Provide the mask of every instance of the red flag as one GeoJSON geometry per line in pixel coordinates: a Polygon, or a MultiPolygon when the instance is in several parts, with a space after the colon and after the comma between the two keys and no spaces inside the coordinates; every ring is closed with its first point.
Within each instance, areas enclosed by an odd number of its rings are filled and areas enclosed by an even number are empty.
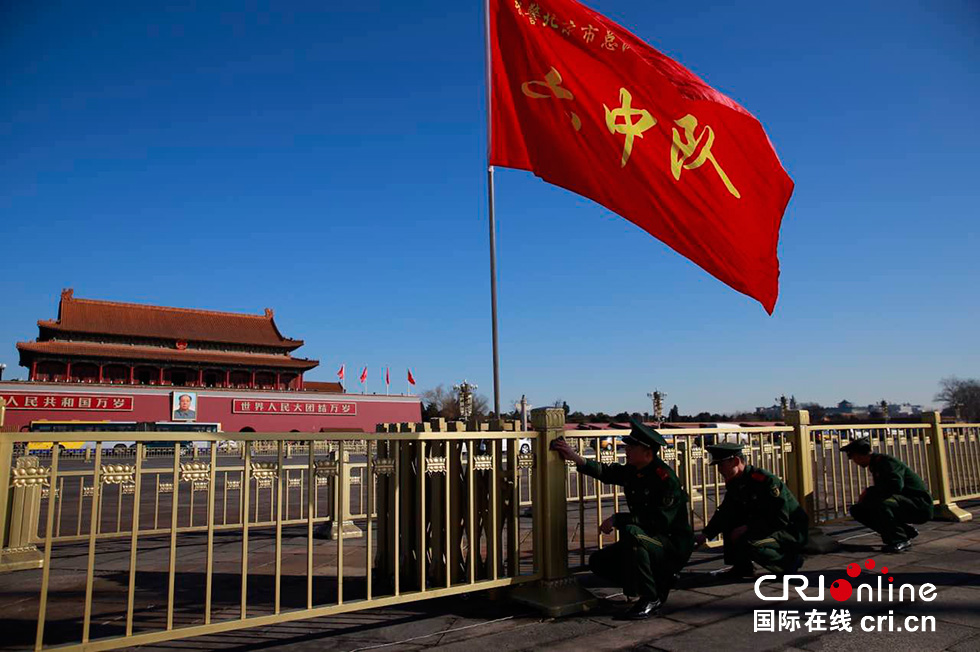
{"type": "Polygon", "coordinates": [[[490,164],[528,170],[546,181],[585,196],[628,219],[733,288],[759,300],[771,315],[778,293],[777,233],[793,187],[760,123],[748,111],[617,24],[573,0],[548,0],[530,4],[522,0],[490,0],[492,84],[490,164]]]}
{"type": "Polygon", "coordinates": [[[337,370],[337,375],[340,380],[344,380],[345,370],[345,364],[342,364],[338,371],[337,370]]]}
{"type": "Polygon", "coordinates": [[[385,382],[386,386],[391,384],[390,383],[390,376],[389,374],[390,368],[386,367],[385,372],[385,382]]]}
{"type": "Polygon", "coordinates": [[[365,366],[360,376],[360,383],[365,383],[367,377],[367,373],[368,369],[367,366],[365,366]]]}
{"type": "Polygon", "coordinates": [[[407,378],[409,383],[413,386],[417,383],[416,382],[410,369],[408,369],[407,372],[407,378]]]}

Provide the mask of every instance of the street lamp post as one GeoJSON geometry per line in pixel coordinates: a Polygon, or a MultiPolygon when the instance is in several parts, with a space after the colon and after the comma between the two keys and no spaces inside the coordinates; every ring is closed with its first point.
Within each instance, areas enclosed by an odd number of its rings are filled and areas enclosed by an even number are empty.
{"type": "Polygon", "coordinates": [[[473,411],[473,392],[479,387],[475,384],[468,383],[465,379],[462,382],[453,386],[454,391],[458,393],[458,403],[460,411],[460,417],[465,421],[469,421],[473,411]]]}
{"type": "Polygon", "coordinates": [[[2,380],[3,373],[6,367],[6,364],[2,363],[0,363],[0,380],[2,380]]]}
{"type": "Polygon", "coordinates": [[[527,420],[529,411],[532,406],[526,399],[526,395],[522,395],[521,400],[515,404],[515,409],[517,409],[520,415],[522,428],[522,431],[527,432],[527,420]]]}
{"type": "Polygon", "coordinates": [[[658,422],[663,422],[663,400],[667,395],[666,393],[656,390],[651,393],[647,393],[648,398],[651,398],[653,402],[653,406],[654,420],[658,422]]]}

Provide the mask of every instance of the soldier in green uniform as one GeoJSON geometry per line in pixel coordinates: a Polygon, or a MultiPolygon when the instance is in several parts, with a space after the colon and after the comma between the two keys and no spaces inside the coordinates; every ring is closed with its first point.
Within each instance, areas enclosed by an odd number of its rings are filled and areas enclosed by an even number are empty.
{"type": "Polygon", "coordinates": [[[849,459],[860,467],[869,469],[873,478],[873,485],[868,487],[849,510],[853,518],[881,535],[884,544],[883,552],[890,553],[902,552],[911,546],[911,539],[918,535],[918,531],[909,523],[922,524],[933,517],[933,500],[922,479],[903,462],[888,455],[873,452],[869,438],[861,438],[841,447],[841,451],[847,453],[849,459]]]}
{"type": "Polygon", "coordinates": [[[640,597],[625,614],[625,618],[638,620],[658,615],[679,571],[687,562],[693,549],[693,531],[689,521],[688,497],[674,472],[656,453],[667,443],[657,431],[631,418],[631,434],[623,438],[626,449],[626,464],[603,464],[582,458],[564,440],[557,440],[552,448],[565,460],[575,462],[580,473],[596,478],[603,483],[624,486],[629,512],[615,513],[600,524],[600,530],[607,534],[618,529],[619,541],[592,554],[589,563],[592,572],[623,586],[625,595],[640,597]]]}
{"type": "Polygon", "coordinates": [[[781,479],[766,470],[746,464],[741,443],[721,443],[706,447],[711,456],[711,466],[716,464],[727,485],[724,499],[696,541],[698,546],[721,533],[724,537],[724,560],[732,567],[717,574],[732,578],[751,577],[754,573],[753,562],[775,573],[791,573],[797,571],[802,564],[801,552],[808,539],[808,516],[781,479]]]}

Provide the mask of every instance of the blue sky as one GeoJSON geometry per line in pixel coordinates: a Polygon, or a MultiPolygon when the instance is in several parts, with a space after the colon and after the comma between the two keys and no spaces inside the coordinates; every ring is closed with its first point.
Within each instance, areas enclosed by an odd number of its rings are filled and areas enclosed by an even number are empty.
{"type": "MultiPolygon", "coordinates": [[[[142,3],[7,3],[0,24],[0,236],[3,258],[0,360],[9,366],[4,378],[24,376],[13,344],[36,337],[35,319],[55,317],[60,288],[73,286],[76,296],[255,313],[272,306],[282,332],[308,342],[299,353],[322,362],[309,378],[332,379],[337,366],[369,367],[368,391],[380,391],[378,367],[391,365],[395,391],[404,389],[405,366],[413,367],[420,389],[467,378],[492,398],[486,187],[482,2],[172,3],[164,10],[142,3]]],[[[648,410],[647,392],[660,387],[684,413],[754,408],[785,392],[801,400],[930,403],[940,377],[980,377],[978,218],[980,199],[980,7],[970,0],[925,2],[730,3],[592,0],[590,4],[740,102],[761,120],[796,186],[780,232],[781,294],[773,317],[626,221],[589,201],[518,171],[498,170],[496,183],[502,404],[526,394],[535,406],[561,398],[582,411],[648,410]]]]}

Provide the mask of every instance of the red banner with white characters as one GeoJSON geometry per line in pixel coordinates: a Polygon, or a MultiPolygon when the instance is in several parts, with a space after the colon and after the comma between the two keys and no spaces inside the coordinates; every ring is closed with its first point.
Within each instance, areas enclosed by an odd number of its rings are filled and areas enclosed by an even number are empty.
{"type": "Polygon", "coordinates": [[[0,396],[5,402],[7,410],[51,410],[74,411],[107,411],[128,412],[133,410],[134,404],[134,396],[104,396],[83,394],[51,394],[33,393],[31,394],[4,394],[0,396]]]}
{"type": "Polygon", "coordinates": [[[290,401],[233,399],[232,412],[238,414],[271,414],[352,416],[356,415],[356,404],[352,402],[290,401]]]}

